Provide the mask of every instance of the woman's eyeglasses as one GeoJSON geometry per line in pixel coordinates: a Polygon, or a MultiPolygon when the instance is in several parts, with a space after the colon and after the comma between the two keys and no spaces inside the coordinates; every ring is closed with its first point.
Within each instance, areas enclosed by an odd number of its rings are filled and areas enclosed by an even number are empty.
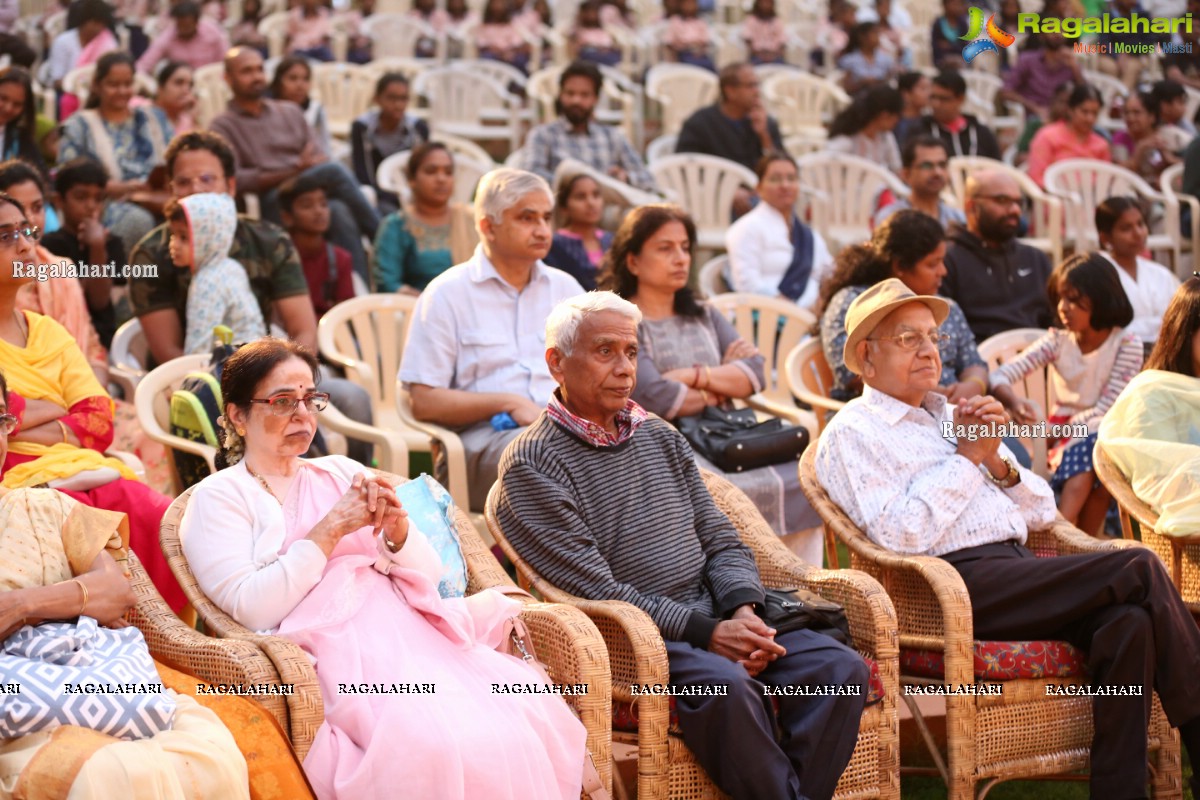
{"type": "Polygon", "coordinates": [[[308,393],[302,400],[293,396],[282,396],[266,399],[251,399],[250,403],[267,405],[271,413],[276,416],[290,416],[296,413],[301,402],[303,402],[308,411],[315,414],[324,410],[328,405],[330,397],[327,393],[308,393]]]}
{"type": "Polygon", "coordinates": [[[12,433],[16,429],[18,421],[16,416],[9,414],[0,415],[0,431],[7,435],[12,433]]]}
{"type": "Polygon", "coordinates": [[[39,241],[41,232],[39,226],[28,226],[26,227],[20,227],[0,233],[0,245],[16,245],[22,236],[30,242],[35,243],[39,241]]]}

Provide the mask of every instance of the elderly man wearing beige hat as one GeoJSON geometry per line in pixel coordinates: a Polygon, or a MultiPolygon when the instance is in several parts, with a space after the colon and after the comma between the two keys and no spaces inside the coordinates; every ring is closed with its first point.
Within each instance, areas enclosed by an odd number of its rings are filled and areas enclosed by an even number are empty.
{"type": "Polygon", "coordinates": [[[1147,730],[1152,690],[1157,689],[1169,721],[1178,728],[1194,764],[1200,757],[1200,684],[1194,680],[1195,665],[1200,663],[1200,634],[1158,557],[1146,547],[1036,559],[1025,544],[1029,530],[1048,526],[1057,515],[1053,493],[1044,480],[1016,464],[994,428],[1007,422],[1001,404],[989,395],[974,396],[953,407],[936,390],[940,369],[938,325],[947,317],[948,306],[942,298],[916,295],[895,278],[871,287],[853,302],[846,316],[845,364],[864,379],[864,393],[837,413],[818,441],[817,474],[830,496],[873,541],[896,552],[940,557],[954,567],[964,580],[972,605],[975,638],[983,640],[1066,640],[1088,652],[1088,668],[1095,687],[1141,687],[1139,696],[1097,694],[1094,698],[1095,737],[1092,746],[1091,797],[1138,798],[1147,796],[1147,730]]]}

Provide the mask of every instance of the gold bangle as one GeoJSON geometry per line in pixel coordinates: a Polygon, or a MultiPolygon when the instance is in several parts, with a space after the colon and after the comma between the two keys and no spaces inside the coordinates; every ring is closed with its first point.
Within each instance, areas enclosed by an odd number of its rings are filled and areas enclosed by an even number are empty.
{"type": "Polygon", "coordinates": [[[703,389],[699,389],[702,399],[705,405],[708,405],[708,393],[703,389]]]}
{"type": "Polygon", "coordinates": [[[67,444],[68,440],[68,427],[64,424],[60,418],[55,420],[59,426],[63,437],[62,442],[67,444]]]}
{"type": "Polygon", "coordinates": [[[711,368],[706,365],[705,370],[706,377],[705,386],[706,388],[711,385],[711,368]]]}
{"type": "Polygon", "coordinates": [[[85,584],[78,578],[73,578],[69,581],[76,583],[82,591],[83,597],[80,609],[77,616],[82,616],[89,598],[89,593],[85,584]]]}
{"type": "Polygon", "coordinates": [[[981,378],[977,376],[969,376],[966,380],[976,382],[980,386],[982,393],[987,393],[988,389],[988,384],[981,378]]]}

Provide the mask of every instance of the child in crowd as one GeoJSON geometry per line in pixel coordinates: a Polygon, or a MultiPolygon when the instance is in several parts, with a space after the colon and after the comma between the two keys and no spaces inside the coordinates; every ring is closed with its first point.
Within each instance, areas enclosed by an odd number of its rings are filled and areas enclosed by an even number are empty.
{"type": "Polygon", "coordinates": [[[819,24],[815,38],[815,45],[811,58],[814,66],[819,72],[834,68],[834,58],[848,47],[850,32],[856,24],[857,9],[855,5],[847,0],[831,0],[829,7],[829,16],[819,24]]]}
{"type": "Polygon", "coordinates": [[[300,257],[314,310],[318,319],[335,305],[354,296],[352,259],[348,251],[329,242],[325,237],[330,227],[330,216],[327,194],[319,183],[303,176],[284,182],[278,193],[283,223],[290,235],[300,257]]]}
{"type": "Polygon", "coordinates": [[[598,182],[586,175],[577,175],[563,182],[556,192],[556,211],[559,218],[558,228],[553,237],[551,249],[544,260],[546,264],[566,272],[576,279],[585,290],[590,291],[596,288],[597,275],[604,256],[612,244],[613,235],[599,228],[604,211],[604,202],[598,182]]]}
{"type": "MultiPolygon", "coordinates": [[[[466,0],[446,0],[445,4],[447,19],[447,34],[461,41],[465,39],[468,30],[477,24],[480,20],[479,15],[471,10],[466,0]]],[[[455,53],[450,53],[450,57],[455,57],[455,53]]]]}
{"type": "Polygon", "coordinates": [[[1163,265],[1143,257],[1148,239],[1148,225],[1141,206],[1134,197],[1117,196],[1105,199],[1095,210],[1095,222],[1104,255],[1116,265],[1119,279],[1133,309],[1134,318],[1127,330],[1141,339],[1148,352],[1157,339],[1164,314],[1180,284],[1179,279],[1163,265]]]}
{"type": "Polygon", "coordinates": [[[261,0],[243,0],[241,18],[230,30],[229,37],[232,46],[247,46],[256,49],[266,58],[268,54],[268,43],[265,37],[258,31],[258,26],[262,18],[261,0]]]}
{"type": "Polygon", "coordinates": [[[528,73],[531,51],[531,47],[513,21],[513,10],[510,0],[488,0],[484,8],[482,24],[475,30],[475,43],[480,57],[510,64],[524,73],[528,73]]]}
{"type": "Polygon", "coordinates": [[[359,0],[358,8],[346,10],[335,14],[336,24],[341,26],[347,36],[347,51],[346,60],[351,63],[362,64],[369,63],[373,57],[373,41],[364,31],[364,24],[374,14],[375,0],[359,0]]]}
{"type": "MultiPolygon", "coordinates": [[[[62,216],[62,225],[58,230],[43,237],[42,242],[48,250],[77,264],[95,265],[112,263],[119,271],[126,263],[126,253],[120,238],[108,231],[99,220],[105,204],[105,191],[110,177],[102,164],[88,157],[79,157],[60,167],[54,179],[55,200],[62,216]]],[[[81,280],[92,323],[104,348],[109,348],[117,326],[117,317],[112,298],[113,283],[126,284],[125,278],[88,277],[81,280]]]]}
{"type": "Polygon", "coordinates": [[[330,46],[332,35],[332,19],[329,9],[322,4],[321,0],[300,0],[300,3],[289,12],[287,30],[289,53],[300,55],[329,63],[335,59],[330,46]]]}
{"type": "Polygon", "coordinates": [[[437,54],[437,38],[446,35],[450,25],[450,18],[447,12],[437,7],[437,0],[414,0],[413,7],[407,12],[406,16],[422,23],[428,27],[432,35],[428,36],[422,36],[416,43],[414,55],[419,58],[434,58],[437,54]]]}
{"type": "Polygon", "coordinates": [[[410,98],[410,87],[407,78],[402,73],[390,72],[381,76],[376,83],[374,103],[377,107],[368,110],[352,123],[350,134],[354,172],[360,184],[375,187],[378,207],[382,216],[399,209],[399,199],[396,194],[380,189],[375,181],[379,166],[387,157],[413,148],[429,139],[429,129],[425,121],[406,113],[410,98]]]}
{"type": "Polygon", "coordinates": [[[177,266],[191,268],[192,277],[187,296],[184,352],[188,354],[206,353],[212,348],[214,327],[224,324],[234,330],[234,342],[245,342],[265,336],[267,332],[263,314],[251,289],[248,277],[242,265],[228,257],[237,224],[237,213],[233,198],[226,194],[201,193],[168,202],[164,209],[171,235],[169,246],[171,259],[177,266]]]}
{"type": "Polygon", "coordinates": [[[612,35],[603,27],[601,19],[601,6],[598,0],[586,0],[578,9],[575,28],[571,35],[571,43],[577,59],[610,66],[614,66],[620,62],[621,53],[612,35]]]}
{"type": "Polygon", "coordinates": [[[712,43],[711,32],[707,23],[700,17],[698,0],[680,0],[676,13],[669,16],[663,36],[663,43],[675,61],[716,71],[716,67],[709,50],[712,43]]]}
{"type": "Polygon", "coordinates": [[[742,23],[741,37],[746,43],[751,63],[758,64],[784,63],[787,35],[783,20],[776,14],[775,0],[755,0],[750,13],[742,23]]]}
{"type": "Polygon", "coordinates": [[[1011,384],[1047,365],[1056,405],[1046,418],[1052,437],[1051,467],[1056,469],[1050,485],[1061,492],[1059,509],[1065,519],[1089,534],[1096,535],[1106,515],[1111,496],[1096,479],[1092,458],[1098,427],[1108,409],[1143,365],[1142,341],[1127,329],[1135,315],[1112,262],[1099,253],[1079,253],[1057,266],[1048,283],[1050,302],[1056,309],[1062,328],[1053,328],[1023,351],[1019,357],[990,373],[992,394],[1011,411],[1015,423],[1030,425],[1040,422],[1041,412],[1032,400],[1018,397],[1011,384]],[[1076,437],[1053,426],[1082,425],[1087,433],[1076,437]]]}

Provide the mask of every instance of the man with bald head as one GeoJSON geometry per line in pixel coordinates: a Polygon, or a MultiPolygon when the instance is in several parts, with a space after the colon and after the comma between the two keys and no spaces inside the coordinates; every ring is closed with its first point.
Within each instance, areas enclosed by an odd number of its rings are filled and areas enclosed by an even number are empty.
{"type": "Polygon", "coordinates": [[[330,161],[309,127],[299,106],[292,103],[266,98],[267,83],[262,56],[252,47],[234,47],[225,56],[225,77],[233,95],[226,110],[212,121],[210,128],[224,137],[233,148],[237,161],[236,184],[239,191],[257,193],[263,217],[277,224],[282,223],[277,196],[277,188],[287,180],[302,174],[315,179],[325,191],[329,201],[331,223],[328,239],[350,252],[356,270],[365,280],[368,276],[366,257],[361,240],[362,235],[373,239],[379,223],[378,213],[367,201],[354,177],[344,166],[330,161]]]}
{"type": "Polygon", "coordinates": [[[916,295],[897,279],[887,279],[857,297],[846,313],[845,364],[864,379],[865,390],[834,417],[817,442],[816,474],[832,499],[874,543],[897,553],[941,558],[960,574],[971,603],[975,639],[997,641],[1066,640],[1085,652],[1093,695],[1094,735],[1091,751],[1091,796],[1119,800],[1148,797],[1147,739],[1152,693],[1156,689],[1170,723],[1177,727],[1193,761],[1200,757],[1200,685],[1192,677],[1200,656],[1200,633],[1159,558],[1142,546],[1037,559],[1026,546],[1029,531],[1047,528],[1058,517],[1052,491],[1043,479],[1018,465],[990,425],[1006,421],[1001,403],[982,394],[952,406],[937,389],[941,369],[938,328],[950,310],[942,298],[916,295]]]}
{"type": "Polygon", "coordinates": [[[981,341],[997,333],[1024,327],[1044,328],[1050,325],[1053,316],[1047,298],[1046,285],[1053,266],[1046,254],[1017,240],[1022,210],[1022,194],[1016,181],[1008,174],[998,171],[983,171],[972,174],[967,180],[965,205],[966,229],[951,233],[945,261],[947,272],[940,291],[960,304],[976,340],[981,341]]]}

